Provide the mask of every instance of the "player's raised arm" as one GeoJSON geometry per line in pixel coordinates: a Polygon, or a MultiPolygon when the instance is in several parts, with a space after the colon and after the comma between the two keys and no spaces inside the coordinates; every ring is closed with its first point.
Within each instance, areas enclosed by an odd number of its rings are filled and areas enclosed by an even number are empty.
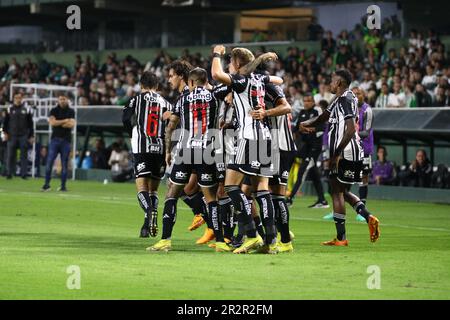
{"type": "Polygon", "coordinates": [[[225,47],[222,45],[218,45],[214,47],[212,65],[211,74],[212,72],[212,78],[217,81],[223,84],[227,85],[231,85],[231,79],[229,75],[230,74],[225,73],[223,69],[221,61],[221,57],[225,54],[225,47]]]}
{"type": "Polygon", "coordinates": [[[267,62],[271,60],[277,60],[278,56],[273,52],[269,52],[262,54],[246,65],[240,68],[239,70],[239,74],[244,75],[248,75],[255,71],[258,66],[263,63],[267,62]]]}

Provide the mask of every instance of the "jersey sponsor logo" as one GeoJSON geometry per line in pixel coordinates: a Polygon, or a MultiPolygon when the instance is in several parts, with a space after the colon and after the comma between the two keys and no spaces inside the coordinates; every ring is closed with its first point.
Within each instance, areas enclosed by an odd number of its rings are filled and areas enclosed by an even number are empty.
{"type": "Polygon", "coordinates": [[[251,163],[251,167],[255,169],[259,169],[261,165],[261,164],[260,162],[255,160],[256,161],[252,161],[251,163]]]}
{"type": "Polygon", "coordinates": [[[208,101],[212,100],[212,96],[211,93],[207,93],[205,94],[201,93],[195,94],[195,93],[187,96],[186,99],[189,102],[191,102],[195,100],[203,100],[208,101]]]}
{"type": "Polygon", "coordinates": [[[146,167],[144,162],[140,163],[139,163],[136,168],[138,172],[142,171],[146,167]]]}
{"type": "Polygon", "coordinates": [[[160,153],[161,149],[161,146],[157,145],[151,145],[150,148],[150,152],[153,153],[160,153]]]}
{"type": "Polygon", "coordinates": [[[211,182],[213,178],[212,174],[201,174],[200,180],[203,181],[211,182]]]}
{"type": "Polygon", "coordinates": [[[344,177],[354,179],[355,176],[355,172],[351,170],[345,170],[344,173],[344,177]]]}
{"type": "Polygon", "coordinates": [[[156,102],[158,101],[158,97],[157,96],[153,96],[149,94],[146,94],[144,97],[145,100],[149,102],[156,102]]]}
{"type": "Polygon", "coordinates": [[[216,163],[216,167],[218,171],[225,171],[225,164],[223,163],[216,163]]]}
{"type": "Polygon", "coordinates": [[[175,174],[175,178],[180,179],[182,179],[187,178],[187,174],[188,176],[187,172],[177,171],[175,174]]]}

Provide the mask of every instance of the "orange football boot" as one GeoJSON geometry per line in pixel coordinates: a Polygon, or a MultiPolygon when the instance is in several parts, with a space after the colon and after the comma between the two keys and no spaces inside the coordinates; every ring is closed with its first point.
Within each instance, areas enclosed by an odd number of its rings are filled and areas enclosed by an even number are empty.
{"type": "Polygon", "coordinates": [[[206,228],[205,232],[204,232],[203,236],[196,241],[196,244],[202,245],[207,243],[215,239],[214,231],[212,229],[206,228]]]}
{"type": "Polygon", "coordinates": [[[199,228],[199,227],[205,223],[205,221],[201,215],[202,214],[199,214],[195,215],[191,224],[188,228],[189,231],[193,231],[199,228]]]}
{"type": "Polygon", "coordinates": [[[343,240],[339,240],[336,238],[330,241],[322,242],[322,245],[331,246],[348,246],[348,241],[347,239],[343,240]]]}
{"type": "Polygon", "coordinates": [[[375,242],[379,239],[380,235],[380,231],[379,222],[378,218],[372,215],[369,218],[368,225],[369,229],[370,237],[371,242],[375,242]]]}

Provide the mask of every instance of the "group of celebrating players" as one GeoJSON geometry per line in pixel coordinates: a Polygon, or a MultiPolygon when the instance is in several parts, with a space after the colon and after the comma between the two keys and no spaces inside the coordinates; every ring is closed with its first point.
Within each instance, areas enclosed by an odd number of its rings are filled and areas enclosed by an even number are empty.
{"type": "MultiPolygon", "coordinates": [[[[193,230],[206,223],[206,231],[196,244],[206,244],[215,239],[209,246],[220,252],[247,253],[256,252],[273,254],[293,251],[292,240],[294,236],[289,227],[289,210],[286,200],[286,185],[296,152],[290,121],[291,108],[280,87],[284,79],[255,70],[263,63],[277,58],[275,53],[266,53],[256,58],[247,48],[233,48],[227,74],[223,69],[222,62],[226,50],[224,46],[214,46],[211,75],[217,85],[210,86],[206,69],[192,67],[187,61],[175,60],[169,67],[169,84],[181,94],[173,106],[157,93],[159,79],[151,72],[144,72],[140,79],[141,93],[132,98],[123,110],[123,123],[131,137],[138,201],[145,214],[144,224],[141,229],[141,237],[156,237],[158,232],[158,186],[166,171],[169,177],[163,212],[162,239],[146,250],[155,251],[169,251],[172,247],[171,238],[177,212],[177,203],[180,198],[192,209],[195,218],[188,230],[193,230]]],[[[378,219],[367,211],[365,203],[350,192],[350,185],[361,182],[364,156],[356,129],[358,117],[358,101],[350,89],[351,75],[347,70],[337,70],[332,77],[331,90],[336,96],[323,113],[300,124],[299,129],[306,134],[314,132],[316,126],[329,121],[330,170],[330,184],[332,189],[333,213],[337,234],[335,239],[322,243],[326,245],[348,246],[345,229],[345,202],[349,203],[368,223],[371,242],[376,242],[380,234],[378,219]]]]}

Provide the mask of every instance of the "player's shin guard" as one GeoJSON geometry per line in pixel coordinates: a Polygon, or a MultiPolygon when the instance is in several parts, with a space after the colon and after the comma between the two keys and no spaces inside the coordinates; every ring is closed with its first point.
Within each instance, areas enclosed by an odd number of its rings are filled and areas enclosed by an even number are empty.
{"type": "Polygon", "coordinates": [[[370,213],[366,208],[365,204],[361,201],[359,201],[353,207],[356,212],[363,217],[364,217],[367,222],[369,221],[370,213]]]}
{"type": "Polygon", "coordinates": [[[333,213],[333,216],[335,223],[337,234],[337,239],[341,241],[346,239],[345,220],[346,217],[345,214],[335,213],[333,213]]]}
{"type": "Polygon", "coordinates": [[[142,191],[137,194],[138,201],[140,205],[144,212],[144,218],[145,218],[144,222],[144,226],[147,227],[149,226],[152,209],[152,203],[149,195],[148,192],[144,192],[142,191]]]}
{"type": "Polygon", "coordinates": [[[233,227],[234,223],[233,220],[233,216],[231,200],[228,196],[227,198],[222,198],[218,200],[218,212],[222,221],[224,237],[230,240],[233,235],[233,227]]]}
{"type": "Polygon", "coordinates": [[[361,185],[359,188],[359,197],[362,203],[366,204],[366,202],[368,194],[368,186],[366,183],[365,185],[361,185]]]}
{"type": "Polygon", "coordinates": [[[165,202],[163,216],[163,228],[162,239],[170,239],[172,234],[172,230],[174,225],[176,221],[177,201],[177,198],[167,198],[165,202]]]}
{"type": "Polygon", "coordinates": [[[285,197],[281,195],[272,195],[272,201],[274,206],[275,212],[276,225],[281,236],[281,243],[287,243],[291,241],[289,230],[289,209],[286,202],[285,197]]]}
{"type": "Polygon", "coordinates": [[[247,198],[238,185],[233,185],[229,186],[225,186],[225,190],[229,196],[232,200],[235,209],[239,211],[241,216],[240,218],[244,225],[245,231],[248,237],[252,238],[256,238],[256,232],[255,225],[253,221],[251,211],[251,207],[247,200],[247,198]]]}
{"type": "Polygon", "coordinates": [[[246,196],[247,200],[251,207],[252,213],[252,218],[254,222],[257,232],[264,240],[265,236],[265,232],[264,229],[263,224],[259,215],[256,214],[256,208],[253,201],[253,197],[249,196],[246,196]]]}
{"type": "Polygon", "coordinates": [[[216,240],[216,242],[224,242],[222,226],[222,220],[218,212],[218,203],[217,201],[213,201],[209,203],[208,204],[208,212],[209,216],[211,216],[212,225],[214,233],[216,240]]]}
{"type": "Polygon", "coordinates": [[[266,244],[273,244],[276,240],[276,231],[274,217],[274,209],[271,197],[269,191],[266,190],[262,191],[258,191],[256,194],[256,200],[258,203],[260,210],[260,216],[262,219],[265,230],[266,236],[266,244]]]}

